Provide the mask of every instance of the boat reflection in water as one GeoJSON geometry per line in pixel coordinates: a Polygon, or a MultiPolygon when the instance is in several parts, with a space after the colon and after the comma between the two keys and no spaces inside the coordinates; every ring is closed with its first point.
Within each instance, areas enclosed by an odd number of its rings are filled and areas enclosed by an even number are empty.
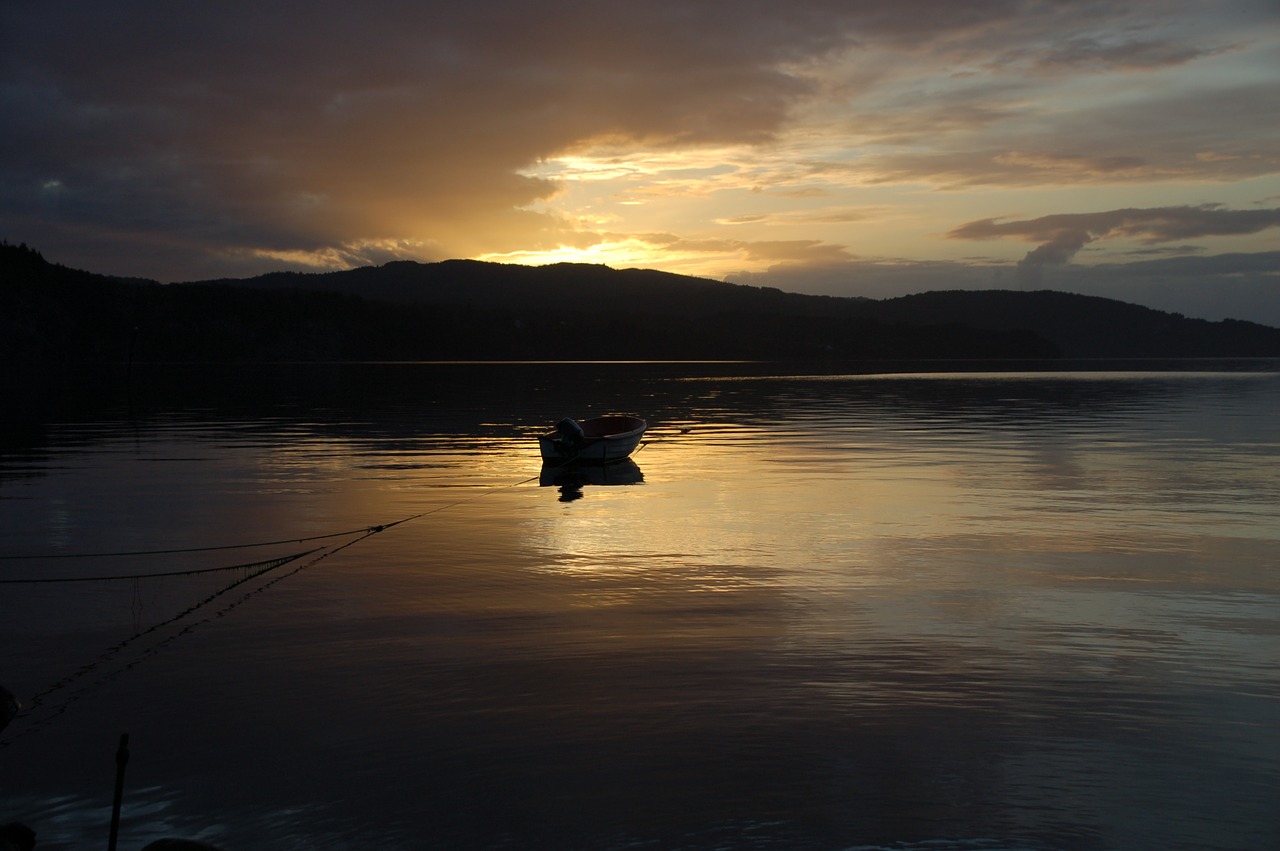
{"type": "Polygon", "coordinates": [[[587,485],[635,485],[643,482],[643,473],[633,459],[627,458],[606,463],[573,463],[565,465],[544,464],[540,476],[539,484],[543,487],[559,487],[561,501],[569,502],[583,497],[582,488],[587,485]]]}

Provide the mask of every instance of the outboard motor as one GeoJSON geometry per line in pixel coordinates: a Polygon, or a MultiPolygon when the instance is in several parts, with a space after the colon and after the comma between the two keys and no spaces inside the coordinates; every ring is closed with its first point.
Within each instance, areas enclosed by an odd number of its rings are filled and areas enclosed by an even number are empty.
{"type": "Polygon", "coordinates": [[[558,443],[567,448],[575,448],[581,445],[585,436],[583,429],[574,419],[565,417],[556,424],[556,430],[559,434],[558,443]]]}

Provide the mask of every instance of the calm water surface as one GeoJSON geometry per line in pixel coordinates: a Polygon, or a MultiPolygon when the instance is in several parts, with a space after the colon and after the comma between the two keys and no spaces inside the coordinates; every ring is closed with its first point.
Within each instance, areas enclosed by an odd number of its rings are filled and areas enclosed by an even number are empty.
{"type": "Polygon", "coordinates": [[[1274,849],[1280,841],[1280,371],[784,375],[770,367],[728,364],[386,365],[217,372],[176,368],[96,390],[94,399],[11,419],[0,449],[0,682],[27,706],[0,736],[0,819],[33,825],[43,849],[105,847],[120,733],[130,734],[120,848],[133,850],[164,834],[201,838],[232,849],[461,848],[630,849],[1274,849]],[[647,415],[652,431],[633,464],[568,480],[542,471],[532,437],[560,417],[613,410],[647,415]]]}

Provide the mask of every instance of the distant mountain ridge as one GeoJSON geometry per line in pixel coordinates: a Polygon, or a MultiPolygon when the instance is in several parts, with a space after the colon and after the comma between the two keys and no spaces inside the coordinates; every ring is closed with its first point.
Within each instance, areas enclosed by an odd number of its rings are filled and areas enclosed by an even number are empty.
{"type": "Polygon", "coordinates": [[[405,261],[326,274],[278,273],[220,283],[249,287],[288,288],[303,284],[310,289],[341,292],[393,302],[546,308],[549,299],[560,299],[574,310],[640,311],[657,315],[678,314],[702,316],[722,312],[823,317],[914,326],[962,326],[994,332],[1031,332],[1053,344],[1061,357],[1107,357],[1214,356],[1200,352],[1222,351],[1224,356],[1275,356],[1276,329],[1242,320],[1197,320],[1108,298],[1049,291],[973,290],[936,291],[882,300],[806,295],[643,269],[616,270],[606,266],[566,263],[535,267],[457,260],[427,264],[405,261]]]}
{"type": "Polygon", "coordinates": [[[278,272],[245,279],[224,279],[192,283],[274,289],[302,288],[312,291],[339,292],[386,302],[486,306],[544,310],[557,300],[573,305],[572,310],[643,309],[659,313],[676,313],[691,310],[749,309],[784,298],[796,306],[811,300],[816,305],[839,299],[790,294],[775,289],[744,286],[709,279],[643,269],[615,269],[601,265],[570,263],[529,266],[469,260],[451,260],[434,263],[395,261],[379,266],[324,273],[278,272]],[[607,293],[609,305],[600,301],[607,293]]]}
{"type": "Polygon", "coordinates": [[[883,300],[805,295],[648,270],[574,264],[532,267],[459,260],[423,264],[409,261],[328,273],[275,272],[251,278],[171,284],[96,275],[47,262],[30,247],[0,244],[0,352],[12,360],[205,361],[487,359],[791,359],[1280,357],[1280,329],[1238,320],[1209,322],[1103,298],[1048,291],[940,291],[883,300]]]}

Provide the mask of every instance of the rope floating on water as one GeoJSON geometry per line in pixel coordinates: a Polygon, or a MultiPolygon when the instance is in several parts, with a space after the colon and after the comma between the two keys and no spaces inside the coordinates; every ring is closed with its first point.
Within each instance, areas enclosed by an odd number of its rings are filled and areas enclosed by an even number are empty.
{"type": "MultiPolygon", "coordinates": [[[[391,522],[342,531],[304,537],[258,542],[198,547],[108,552],[0,554],[0,560],[30,560],[129,557],[156,555],[173,555],[274,546],[293,543],[303,543],[334,538],[378,533],[388,528],[460,505],[500,491],[516,487],[538,480],[540,476],[536,475],[511,484],[492,488],[482,493],[391,522]]],[[[41,580],[0,580],[0,585],[9,582],[24,582],[41,580]]],[[[169,574],[149,574],[141,577],[129,576],[120,578],[143,578],[169,574]]],[[[186,575],[191,572],[183,571],[172,575],[186,575]]],[[[234,566],[214,570],[231,570],[234,566]]]]}
{"type": "MultiPolygon", "coordinates": [[[[29,702],[16,717],[41,716],[39,720],[5,739],[0,739],[0,751],[13,740],[39,732],[68,710],[75,703],[98,687],[126,672],[200,626],[221,617],[272,585],[363,539],[362,536],[332,549],[324,547],[305,552],[257,563],[262,568],[238,578],[173,616],[136,632],[109,648],[95,659],[43,690],[29,697],[29,702]],[[265,575],[288,563],[300,560],[310,554],[314,555],[284,574],[276,576],[257,588],[247,591],[238,598],[198,621],[182,623],[230,591],[252,580],[265,575]],[[117,664],[117,660],[129,647],[156,635],[154,643],[144,649],[131,661],[117,664]],[[100,679],[81,685],[76,691],[69,691],[61,701],[50,701],[51,697],[86,679],[101,674],[100,679]]],[[[371,529],[364,537],[376,533],[371,529]]]]}
{"type": "Polygon", "coordinates": [[[0,560],[19,560],[81,558],[128,557],[148,555],[170,555],[272,546],[293,543],[304,543],[313,541],[379,531],[384,527],[371,526],[351,530],[304,537],[261,542],[186,548],[104,552],[75,553],[17,554],[0,554],[0,560]]]}
{"type": "MultiPolygon", "coordinates": [[[[275,546],[293,543],[302,543],[355,535],[368,535],[502,491],[538,480],[540,476],[536,475],[514,483],[488,489],[482,493],[392,522],[336,532],[270,541],[196,547],[143,550],[67,553],[46,553],[0,554],[0,561],[59,559],[73,559],[173,555],[275,546]]],[[[185,575],[201,571],[180,571],[173,574],[150,574],[142,576],[106,577],[100,578],[146,578],[150,576],[185,575]]],[[[639,452],[652,443],[660,443],[671,435],[667,432],[656,439],[642,442],[635,452],[639,452]]],[[[0,584],[42,581],[86,581],[82,580],[21,580],[0,580],[0,584]]],[[[682,427],[678,434],[687,434],[691,429],[682,427]]],[[[210,569],[212,570],[232,570],[237,566],[210,569]]]]}
{"type": "MultiPolygon", "coordinates": [[[[84,577],[32,578],[0,579],[0,584],[31,584],[54,583],[93,582],[127,580],[137,580],[181,576],[190,576],[220,572],[257,569],[262,572],[324,549],[324,546],[302,552],[261,561],[234,565],[175,571],[136,574],[84,577]]],[[[375,531],[380,531],[380,526],[360,531],[371,534],[375,531]]]]}
{"type": "MultiPolygon", "coordinates": [[[[275,541],[215,546],[123,552],[28,555],[0,555],[0,560],[159,555],[169,555],[238,549],[307,542],[340,537],[352,539],[333,547],[327,545],[263,561],[189,570],[76,578],[2,579],[0,584],[84,582],[148,579],[205,574],[241,570],[243,575],[173,616],[141,629],[109,648],[98,657],[30,698],[30,705],[18,715],[24,717],[38,712],[44,717],[22,731],[19,736],[33,734],[47,727],[73,704],[104,683],[121,675],[204,624],[221,617],[280,582],[353,545],[384,530],[538,480],[539,474],[390,522],[341,532],[275,541]],[[192,616],[232,590],[291,562],[300,562],[291,569],[274,576],[199,620],[191,620],[192,616]],[[129,648],[149,638],[154,641],[130,661],[121,662],[119,657],[129,648]],[[65,695],[61,701],[50,700],[58,693],[65,695]],[[100,678],[95,682],[81,682],[96,675],[100,678]]],[[[6,748],[11,740],[0,739],[0,749],[6,748]]]]}

